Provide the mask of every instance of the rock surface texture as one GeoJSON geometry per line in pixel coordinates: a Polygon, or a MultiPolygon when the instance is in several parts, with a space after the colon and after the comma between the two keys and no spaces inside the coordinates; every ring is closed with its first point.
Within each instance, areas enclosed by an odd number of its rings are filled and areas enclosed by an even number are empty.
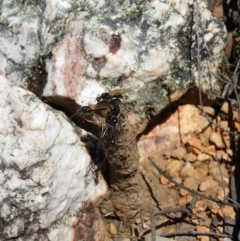
{"type": "Polygon", "coordinates": [[[2,62],[0,73],[8,77],[13,83],[30,88],[39,95],[43,94],[49,100],[59,104],[59,97],[74,99],[79,105],[86,105],[92,100],[86,97],[95,98],[96,95],[108,90],[116,88],[131,88],[128,100],[141,115],[150,107],[157,112],[176,99],[193,85],[198,85],[198,73],[200,73],[201,86],[209,95],[219,93],[220,89],[219,83],[215,77],[218,65],[222,59],[222,52],[226,39],[226,32],[223,23],[213,17],[206,7],[204,1],[197,5],[191,1],[132,1],[56,1],[38,2],[34,4],[30,1],[25,1],[17,4],[13,1],[3,1],[1,19],[3,29],[0,37],[2,62]]]}
{"type": "MultiPolygon", "coordinates": [[[[158,123],[151,131],[141,136],[138,142],[138,146],[141,157],[140,160],[140,166],[144,165],[148,167],[152,166],[148,161],[147,157],[151,156],[159,167],[163,170],[178,183],[207,196],[223,200],[230,195],[237,202],[235,182],[229,181],[233,178],[236,167],[232,163],[234,156],[231,146],[231,141],[232,135],[227,131],[232,130],[239,131],[238,114],[234,111],[230,120],[224,120],[231,110],[226,102],[221,109],[220,113],[216,118],[214,108],[206,107],[204,112],[208,112],[208,118],[212,118],[213,123],[211,124],[200,109],[200,107],[189,105],[180,106],[175,110],[169,113],[167,117],[163,117],[163,121],[158,123]],[[225,132],[222,127],[226,130],[225,132]]],[[[223,206],[197,196],[195,205],[193,209],[193,214],[199,217],[199,221],[194,221],[197,230],[209,230],[211,222],[214,223],[214,218],[221,216],[216,224],[217,230],[214,229],[210,230],[219,233],[224,233],[220,227],[228,218],[234,226],[235,215],[234,208],[226,205],[223,209],[223,206]]],[[[174,184],[158,173],[153,169],[159,179],[161,184],[156,188],[168,187],[169,198],[167,203],[173,208],[177,206],[184,207],[195,197],[192,193],[174,184]],[[176,198],[176,188],[179,191],[176,198]]],[[[199,240],[210,240],[209,237],[199,236],[199,240]]],[[[182,225],[182,230],[190,230],[193,228],[182,225]]],[[[164,229],[158,230],[159,235],[165,231],[164,229]]],[[[163,220],[155,224],[159,225],[163,220]]],[[[232,230],[227,234],[231,234],[232,230]]],[[[195,236],[192,240],[196,240],[195,236]]]]}
{"type": "MultiPolygon", "coordinates": [[[[109,178],[114,192],[114,202],[106,202],[105,215],[112,213],[124,219],[126,211],[133,219],[147,206],[164,209],[174,205],[184,206],[192,197],[187,192],[176,190],[168,191],[171,186],[166,179],[160,177],[162,184],[159,189],[159,180],[153,176],[151,164],[145,161],[147,156],[161,156],[159,163],[169,174],[183,183],[207,194],[219,184],[217,168],[213,159],[220,156],[224,161],[221,165],[225,185],[222,192],[212,194],[223,198],[224,192],[228,192],[227,165],[231,156],[227,135],[222,140],[218,130],[208,127],[208,121],[191,105],[179,108],[166,122],[156,127],[140,139],[138,146],[141,156],[140,164],[134,136],[145,128],[147,121],[145,114],[148,109],[154,115],[176,100],[193,86],[199,86],[210,97],[219,94],[221,86],[216,77],[218,66],[222,60],[222,53],[226,40],[226,31],[222,22],[213,17],[207,9],[205,1],[175,0],[129,1],[115,0],[111,1],[103,0],[56,0],[44,1],[31,0],[21,1],[9,0],[0,2],[0,60],[0,151],[0,239],[15,239],[20,241],[47,240],[53,241],[78,240],[106,240],[107,236],[99,212],[95,207],[106,196],[107,186],[94,164],[107,160],[96,138],[74,125],[64,114],[47,106],[43,101],[66,112],[69,116],[74,114],[79,107],[96,101],[96,95],[115,89],[130,88],[129,92],[126,96],[126,113],[123,126],[118,126],[122,139],[121,145],[128,145],[129,153],[117,146],[108,151],[116,168],[110,171],[116,175],[109,178]],[[136,174],[146,186],[140,189],[145,195],[139,195],[139,183],[136,178],[128,188],[134,191],[135,197],[128,196],[125,184],[117,186],[114,179],[117,175],[131,178],[136,174]],[[127,136],[126,127],[139,126],[138,130],[130,131],[132,136],[127,136]],[[132,174],[127,176],[123,167],[129,171],[129,163],[135,165],[132,174]],[[205,135],[199,139],[192,136],[203,131],[205,135]],[[134,149],[128,144],[134,141],[134,149]],[[117,161],[126,158],[126,163],[117,161]],[[117,195],[117,191],[121,191],[123,196],[117,195]],[[130,199],[126,203],[122,197],[130,199]],[[209,182],[203,183],[207,177],[209,182]],[[182,127],[179,131],[179,121],[182,127]],[[212,143],[209,148],[206,143],[212,143]],[[130,212],[125,206],[130,206],[130,212]]],[[[198,199],[198,208],[212,209],[209,203],[202,204],[198,199]]],[[[92,134],[96,125],[85,120],[92,134]]]]}
{"type": "Polygon", "coordinates": [[[88,153],[86,144],[80,141],[80,136],[84,137],[84,132],[73,127],[62,113],[54,110],[43,103],[32,93],[12,84],[6,78],[0,77],[0,93],[1,97],[0,106],[0,145],[1,149],[0,160],[0,182],[1,186],[0,195],[0,240],[16,238],[20,240],[72,240],[93,237],[87,240],[100,240],[93,235],[100,235],[103,241],[104,234],[100,216],[94,206],[107,192],[106,182],[100,178],[96,184],[95,166],[88,153]],[[88,224],[95,225],[99,228],[89,230],[88,224]]]}

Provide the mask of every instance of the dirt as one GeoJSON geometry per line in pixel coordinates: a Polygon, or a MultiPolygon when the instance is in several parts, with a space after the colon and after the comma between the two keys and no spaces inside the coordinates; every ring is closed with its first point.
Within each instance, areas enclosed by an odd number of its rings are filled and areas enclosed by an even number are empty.
{"type": "MultiPolygon", "coordinates": [[[[108,198],[102,203],[100,208],[106,213],[113,213],[118,218],[127,223],[133,223],[140,210],[145,210],[150,205],[156,208],[159,207],[158,197],[154,197],[151,193],[151,189],[156,189],[154,185],[155,177],[152,177],[144,170],[139,169],[139,155],[137,145],[136,138],[128,121],[128,115],[125,107],[121,106],[121,114],[117,128],[121,128],[118,131],[119,133],[116,139],[116,144],[112,145],[110,144],[111,138],[110,134],[104,135],[101,141],[107,155],[107,170],[104,172],[110,188],[108,198]]],[[[104,123],[101,117],[95,116],[96,123],[104,123]]],[[[160,192],[156,195],[160,197],[160,192]]],[[[102,129],[101,125],[98,129],[102,129]]],[[[111,131],[111,127],[107,127],[111,131]]]]}

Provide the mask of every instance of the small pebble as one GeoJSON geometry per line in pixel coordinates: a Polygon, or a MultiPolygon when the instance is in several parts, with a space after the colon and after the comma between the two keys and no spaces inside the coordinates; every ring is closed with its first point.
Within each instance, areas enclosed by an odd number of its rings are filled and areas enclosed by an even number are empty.
{"type": "Polygon", "coordinates": [[[208,174],[208,170],[204,168],[199,167],[195,169],[194,176],[197,180],[201,180],[207,176],[208,174]]]}
{"type": "Polygon", "coordinates": [[[193,197],[192,195],[188,193],[187,195],[186,193],[186,195],[179,198],[178,202],[179,206],[184,207],[189,203],[190,203],[193,197]]]}
{"type": "Polygon", "coordinates": [[[228,102],[226,102],[222,105],[221,110],[222,112],[226,114],[228,114],[229,109],[229,105],[228,102]]]}
{"type": "MultiPolygon", "coordinates": [[[[195,178],[193,177],[188,177],[190,178],[186,178],[183,184],[185,186],[191,189],[196,190],[197,190],[198,186],[198,185],[195,178]]],[[[181,196],[184,196],[189,193],[188,191],[184,189],[180,189],[179,193],[180,193],[181,196]]]]}
{"type": "Polygon", "coordinates": [[[209,161],[213,159],[211,156],[205,153],[201,153],[197,156],[197,160],[201,162],[209,161]]]}
{"type": "Polygon", "coordinates": [[[186,162],[195,162],[197,160],[197,156],[195,154],[191,153],[187,153],[183,158],[186,162]]]}
{"type": "Polygon", "coordinates": [[[178,147],[178,148],[172,151],[170,155],[172,155],[170,156],[179,160],[182,160],[186,153],[187,153],[185,148],[183,147],[178,147]]]}
{"type": "Polygon", "coordinates": [[[113,223],[109,223],[108,226],[108,232],[112,237],[112,235],[116,235],[117,234],[117,230],[114,224],[113,223]]]}
{"type": "Polygon", "coordinates": [[[212,132],[211,137],[210,135],[210,140],[214,145],[215,143],[215,146],[221,149],[225,147],[225,144],[224,144],[221,136],[220,133],[216,132],[212,132]]]}
{"type": "Polygon", "coordinates": [[[201,152],[204,148],[201,143],[201,141],[197,138],[192,138],[187,142],[188,144],[188,149],[195,154],[197,154],[197,155],[201,153],[201,152]]]}
{"type": "Polygon", "coordinates": [[[180,173],[180,177],[184,178],[191,177],[194,173],[194,168],[191,164],[190,162],[187,162],[182,169],[180,173]]]}
{"type": "MultiPolygon", "coordinates": [[[[200,232],[209,232],[210,231],[208,227],[204,226],[199,226],[199,224],[196,228],[197,231],[200,232]]],[[[197,236],[198,240],[203,241],[210,241],[210,237],[208,236],[203,236],[199,235],[197,236]]]]}
{"type": "Polygon", "coordinates": [[[166,169],[165,169],[168,174],[172,177],[177,177],[179,172],[181,169],[183,165],[183,162],[182,161],[172,160],[166,167],[166,169]]]}
{"type": "Polygon", "coordinates": [[[216,189],[218,187],[218,183],[214,180],[213,179],[211,176],[209,176],[203,180],[200,184],[199,186],[199,190],[203,192],[211,189],[216,189]]]}
{"type": "Polygon", "coordinates": [[[169,180],[162,175],[160,177],[160,183],[164,185],[168,184],[169,182],[169,180]]]}

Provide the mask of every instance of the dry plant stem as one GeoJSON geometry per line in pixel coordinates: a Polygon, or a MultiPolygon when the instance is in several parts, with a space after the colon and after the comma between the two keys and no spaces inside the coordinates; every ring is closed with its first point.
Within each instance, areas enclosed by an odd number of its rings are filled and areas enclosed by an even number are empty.
{"type": "Polygon", "coordinates": [[[234,92],[237,99],[238,107],[238,116],[239,114],[238,118],[238,121],[240,121],[240,103],[239,96],[237,90],[238,75],[239,73],[237,72],[239,68],[240,60],[239,60],[234,72],[233,77],[233,81],[232,79],[234,86],[233,84],[234,88],[234,92]]]}
{"type": "Polygon", "coordinates": [[[159,236],[163,237],[167,237],[180,236],[195,236],[199,235],[204,236],[221,237],[226,237],[230,238],[230,236],[229,235],[213,233],[214,232],[205,232],[189,231],[184,231],[180,232],[176,232],[168,233],[164,233],[159,236]]]}
{"type": "Polygon", "coordinates": [[[113,237],[113,241],[118,241],[118,237],[116,236],[119,236],[122,230],[123,223],[120,219],[119,225],[117,231],[117,235],[113,237]]]}
{"type": "Polygon", "coordinates": [[[164,215],[172,213],[188,213],[192,212],[192,210],[187,208],[172,208],[174,209],[169,209],[160,211],[154,214],[156,216],[160,215],[164,215]]]}
{"type": "Polygon", "coordinates": [[[126,239],[137,240],[141,240],[139,241],[144,240],[140,237],[126,236],[114,236],[114,238],[122,239],[126,239]]]}
{"type": "Polygon", "coordinates": [[[238,203],[235,204],[229,203],[225,201],[215,198],[211,197],[212,196],[207,196],[198,192],[183,185],[179,183],[174,180],[161,169],[160,169],[152,159],[153,158],[148,157],[148,158],[153,165],[159,172],[161,174],[171,182],[178,186],[179,187],[183,189],[189,191],[187,192],[193,193],[193,194],[208,200],[215,202],[219,204],[222,204],[230,206],[237,208],[240,208],[240,204],[238,203]]]}
{"type": "Polygon", "coordinates": [[[151,225],[151,241],[156,241],[156,237],[155,222],[155,217],[153,212],[153,208],[152,210],[151,206],[149,206],[150,217],[151,225]]]}
{"type": "Polygon", "coordinates": [[[183,208],[176,208],[164,210],[158,212],[154,214],[155,216],[168,214],[171,213],[178,213],[176,212],[185,213],[189,213],[193,211],[191,210],[195,207],[196,199],[197,196],[195,194],[191,202],[187,207],[183,208]]]}
{"type": "Polygon", "coordinates": [[[216,158],[217,162],[220,175],[221,179],[221,183],[224,195],[224,199],[226,196],[226,192],[225,191],[223,178],[222,171],[220,165],[220,163],[218,158],[216,158]]]}

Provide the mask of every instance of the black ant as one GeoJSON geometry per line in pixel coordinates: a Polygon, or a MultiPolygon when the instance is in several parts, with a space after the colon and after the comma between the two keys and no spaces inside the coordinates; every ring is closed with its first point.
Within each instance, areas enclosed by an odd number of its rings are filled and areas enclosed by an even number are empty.
{"type": "Polygon", "coordinates": [[[130,91],[128,90],[130,89],[119,89],[117,90],[110,91],[107,93],[102,93],[102,94],[97,96],[96,98],[97,102],[99,102],[103,100],[111,100],[113,98],[118,98],[116,99],[123,98],[123,96],[122,95],[130,91]]]}

